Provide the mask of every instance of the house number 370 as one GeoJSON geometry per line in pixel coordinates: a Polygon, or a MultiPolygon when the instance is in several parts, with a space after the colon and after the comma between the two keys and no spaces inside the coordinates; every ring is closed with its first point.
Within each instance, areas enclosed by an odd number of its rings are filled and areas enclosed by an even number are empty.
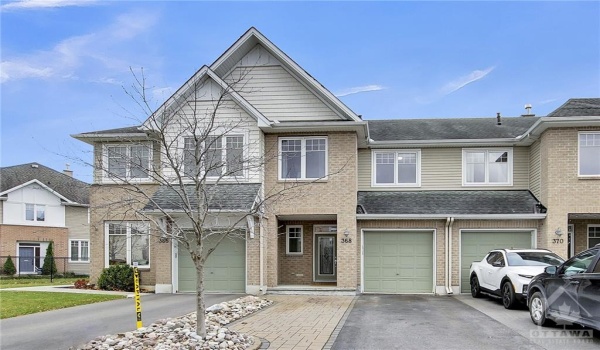
{"type": "Polygon", "coordinates": [[[350,238],[341,238],[341,243],[352,243],[352,239],[350,238]]]}
{"type": "Polygon", "coordinates": [[[560,238],[562,239],[554,239],[552,240],[554,244],[556,244],[563,243],[564,241],[564,239],[560,238]]]}

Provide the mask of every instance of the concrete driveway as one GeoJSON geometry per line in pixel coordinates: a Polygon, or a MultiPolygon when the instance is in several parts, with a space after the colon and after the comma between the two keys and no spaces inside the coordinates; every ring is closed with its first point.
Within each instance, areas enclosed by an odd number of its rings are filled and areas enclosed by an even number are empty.
{"type": "MultiPolygon", "coordinates": [[[[22,350],[41,349],[66,349],[83,344],[101,335],[113,334],[136,329],[135,307],[133,299],[129,298],[50,311],[0,320],[0,349],[22,350]]],[[[195,311],[195,294],[150,294],[141,296],[143,325],[149,325],[159,319],[180,316],[195,311]]],[[[205,302],[207,307],[214,304],[234,299],[242,295],[224,294],[207,294],[205,302]]]]}
{"type": "Polygon", "coordinates": [[[334,343],[331,349],[482,349],[516,349],[523,350],[544,349],[528,338],[494,319],[462,302],[455,297],[415,295],[360,295],[334,343]]]}

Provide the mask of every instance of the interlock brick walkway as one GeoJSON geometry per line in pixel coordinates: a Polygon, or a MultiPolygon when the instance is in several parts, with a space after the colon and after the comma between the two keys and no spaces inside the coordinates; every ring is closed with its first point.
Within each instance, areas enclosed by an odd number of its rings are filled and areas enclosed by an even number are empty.
{"type": "Polygon", "coordinates": [[[230,329],[270,341],[269,349],[294,350],[321,350],[326,344],[355,297],[351,296],[327,296],[305,295],[266,295],[265,298],[275,301],[273,305],[231,325],[230,329]]]}

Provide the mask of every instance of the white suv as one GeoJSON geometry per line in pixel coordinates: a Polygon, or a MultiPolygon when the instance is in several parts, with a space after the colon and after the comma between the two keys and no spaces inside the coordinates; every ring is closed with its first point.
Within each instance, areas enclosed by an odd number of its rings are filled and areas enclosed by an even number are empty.
{"type": "Polygon", "coordinates": [[[501,297],[504,307],[508,309],[513,308],[519,303],[524,304],[526,300],[528,285],[533,277],[543,272],[545,267],[551,265],[555,266],[561,264],[565,261],[557,255],[546,249],[497,249],[489,252],[481,262],[472,262],[470,269],[470,277],[471,293],[474,298],[480,297],[482,293],[494,296],[501,297]]]}

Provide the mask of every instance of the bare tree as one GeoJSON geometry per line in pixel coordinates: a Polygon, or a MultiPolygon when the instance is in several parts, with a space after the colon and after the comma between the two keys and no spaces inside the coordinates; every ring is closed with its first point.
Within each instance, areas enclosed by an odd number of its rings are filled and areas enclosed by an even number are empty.
{"type": "MultiPolygon", "coordinates": [[[[106,154],[98,155],[95,160],[96,172],[101,171],[103,177],[120,185],[110,189],[110,197],[114,199],[103,204],[105,210],[132,215],[146,223],[139,226],[126,228],[117,224],[108,227],[114,234],[108,245],[110,262],[123,262],[126,249],[122,234],[129,228],[136,254],[131,260],[148,261],[148,242],[143,238],[148,226],[164,240],[175,240],[189,251],[196,270],[197,280],[197,335],[206,337],[204,293],[204,268],[208,258],[224,239],[247,237],[243,228],[261,224],[261,218],[272,203],[303,195],[303,188],[308,189],[311,183],[290,181],[281,188],[265,193],[263,187],[264,167],[271,157],[277,157],[277,151],[266,150],[256,122],[239,104],[238,92],[244,90],[248,71],[239,71],[228,83],[215,77],[208,67],[204,67],[164,104],[156,110],[150,106],[144,73],[133,73],[134,83],[126,92],[148,117],[139,129],[146,134],[145,140],[123,136],[115,147],[106,147],[106,154]],[[254,200],[247,206],[233,204],[236,213],[231,214],[232,204],[223,202],[221,189],[228,184],[256,183],[254,200]],[[228,220],[217,223],[215,219],[227,214],[228,220]]],[[[344,169],[333,170],[323,176],[332,176],[344,169]]]]}

